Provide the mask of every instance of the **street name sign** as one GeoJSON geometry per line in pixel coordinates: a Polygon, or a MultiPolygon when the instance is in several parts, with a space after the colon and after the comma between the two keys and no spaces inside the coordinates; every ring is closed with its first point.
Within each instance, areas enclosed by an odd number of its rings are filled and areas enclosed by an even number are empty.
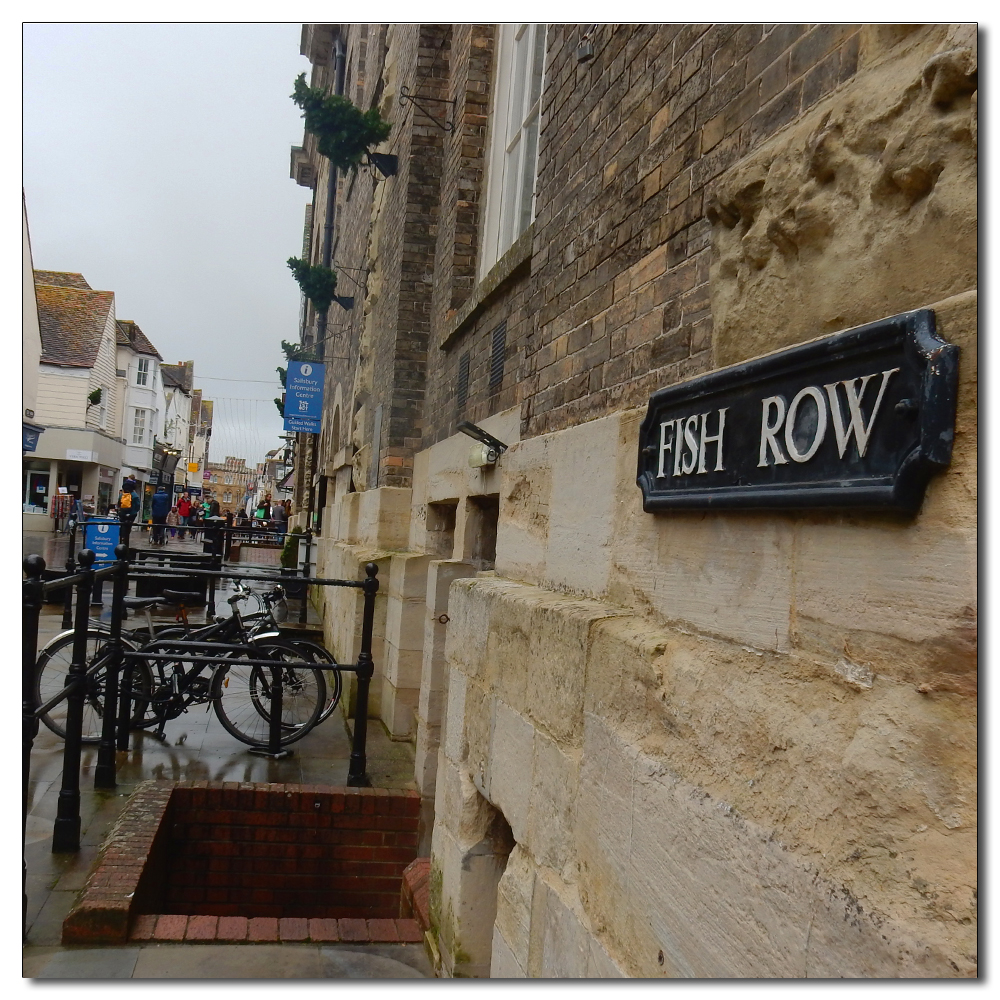
{"type": "Polygon", "coordinates": [[[325,368],[325,364],[314,362],[289,361],[286,378],[286,396],[284,406],[284,430],[294,432],[319,433],[321,428],[325,368]]]}
{"type": "Polygon", "coordinates": [[[930,476],[950,464],[957,393],[958,347],[939,339],[932,310],[914,310],[705,375],[653,393],[639,433],[637,480],[646,512],[669,509],[864,507],[917,511],[930,476]]]}

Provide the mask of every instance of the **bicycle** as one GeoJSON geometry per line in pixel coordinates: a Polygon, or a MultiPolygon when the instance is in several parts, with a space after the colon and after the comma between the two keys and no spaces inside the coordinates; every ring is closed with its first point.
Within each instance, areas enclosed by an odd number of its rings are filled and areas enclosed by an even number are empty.
{"type": "MultiPolygon", "coordinates": [[[[283,685],[282,744],[294,742],[315,727],[327,703],[323,673],[292,643],[264,630],[270,622],[267,614],[248,616],[256,622],[249,627],[236,605],[251,594],[242,586],[229,601],[233,614],[191,632],[184,603],[199,599],[198,594],[165,590],[162,598],[126,598],[127,607],[146,610],[149,639],[139,643],[140,630],[123,633],[122,640],[127,652],[146,652],[151,658],[128,657],[122,679],[134,704],[130,719],[133,728],[154,728],[162,740],[164,725],[196,704],[211,703],[223,727],[240,741],[254,745],[266,742],[270,719],[271,684],[269,668],[242,664],[233,650],[224,651],[234,662],[210,664],[187,659],[194,653],[212,655],[223,651],[211,647],[217,643],[255,646],[253,659],[272,659],[281,664],[283,685]],[[153,605],[170,602],[178,605],[183,627],[168,626],[155,631],[148,613],[153,605]],[[171,646],[171,642],[201,642],[202,648],[171,646]]],[[[99,743],[104,713],[105,667],[111,651],[109,632],[99,624],[89,632],[84,713],[84,743],[99,743]]],[[[35,665],[35,702],[40,707],[63,689],[72,655],[73,633],[64,633],[46,646],[35,665]]],[[[51,730],[65,739],[65,701],[39,718],[51,730]]]]}

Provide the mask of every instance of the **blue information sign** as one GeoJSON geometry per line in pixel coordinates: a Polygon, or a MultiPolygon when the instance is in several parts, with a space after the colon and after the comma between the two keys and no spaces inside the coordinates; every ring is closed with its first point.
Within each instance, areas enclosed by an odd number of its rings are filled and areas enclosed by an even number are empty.
{"type": "Polygon", "coordinates": [[[286,396],[284,408],[284,430],[294,432],[319,433],[321,428],[325,368],[325,364],[313,362],[290,361],[287,369],[286,386],[286,396]]]}
{"type": "Polygon", "coordinates": [[[109,518],[94,518],[84,522],[84,547],[94,551],[96,555],[95,564],[115,562],[114,549],[119,543],[120,522],[109,518]]]}

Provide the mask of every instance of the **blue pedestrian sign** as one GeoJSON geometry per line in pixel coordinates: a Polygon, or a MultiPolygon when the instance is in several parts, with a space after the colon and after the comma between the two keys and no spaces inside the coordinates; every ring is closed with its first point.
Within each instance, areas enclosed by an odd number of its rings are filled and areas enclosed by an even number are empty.
{"type": "Polygon", "coordinates": [[[314,362],[290,361],[287,369],[286,386],[286,395],[284,407],[284,430],[294,432],[319,433],[321,428],[325,368],[325,364],[314,362]]]}
{"type": "Polygon", "coordinates": [[[107,518],[95,518],[84,522],[84,547],[94,551],[96,557],[95,564],[107,564],[115,561],[114,549],[119,543],[120,522],[107,518]]]}

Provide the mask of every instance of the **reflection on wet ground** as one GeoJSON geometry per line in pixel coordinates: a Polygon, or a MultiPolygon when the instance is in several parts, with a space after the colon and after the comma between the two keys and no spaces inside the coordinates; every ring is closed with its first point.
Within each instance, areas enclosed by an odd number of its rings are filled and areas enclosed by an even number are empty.
{"type": "MultiPolygon", "coordinates": [[[[113,790],[94,790],[93,785],[97,746],[83,748],[81,778],[81,813],[82,847],[78,854],[52,854],[52,828],[61,781],[63,741],[41,725],[31,756],[26,846],[28,910],[25,961],[36,947],[50,953],[60,940],[62,920],[72,906],[97,855],[97,851],[137,783],[147,779],[269,782],[344,785],[348,771],[351,737],[349,724],[339,711],[297,743],[292,756],[278,761],[254,755],[225,731],[209,705],[201,705],[167,723],[163,743],[147,732],[132,733],[129,751],[118,754],[118,787],[113,790]]],[[[375,787],[413,788],[413,751],[410,744],[391,741],[378,721],[369,720],[367,753],[368,773],[375,787]]],[[[39,636],[39,648],[61,630],[61,608],[48,605],[43,611],[39,636]]],[[[220,614],[226,609],[224,591],[220,596],[220,614]]],[[[310,620],[317,621],[310,607],[310,620]]]]}

